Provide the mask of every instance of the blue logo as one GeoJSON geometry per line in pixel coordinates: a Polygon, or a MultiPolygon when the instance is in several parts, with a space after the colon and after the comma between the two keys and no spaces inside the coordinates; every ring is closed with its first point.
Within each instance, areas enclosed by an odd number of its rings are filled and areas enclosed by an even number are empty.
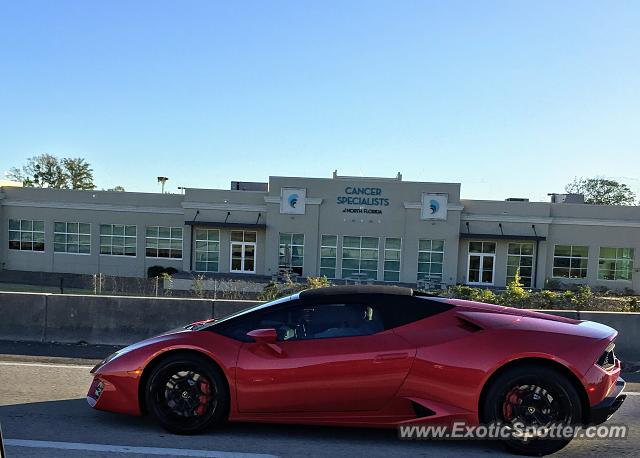
{"type": "Polygon", "coordinates": [[[290,207],[295,208],[298,202],[299,197],[298,194],[291,194],[288,198],[288,202],[290,206],[290,207]]]}
{"type": "Polygon", "coordinates": [[[437,213],[439,211],[440,207],[440,205],[438,201],[434,199],[431,199],[429,205],[430,212],[432,215],[437,213]]]}

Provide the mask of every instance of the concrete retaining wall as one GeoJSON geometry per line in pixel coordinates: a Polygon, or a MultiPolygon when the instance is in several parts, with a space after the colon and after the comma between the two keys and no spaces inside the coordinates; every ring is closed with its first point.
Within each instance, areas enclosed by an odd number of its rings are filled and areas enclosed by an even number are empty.
{"type": "MultiPolygon", "coordinates": [[[[126,345],[196,321],[212,317],[220,318],[260,303],[255,301],[241,301],[173,298],[74,295],[0,292],[0,340],[77,343],[126,345]]],[[[600,322],[618,330],[616,352],[624,359],[640,362],[640,313],[557,311],[540,310],[544,312],[584,320],[600,322]]]]}
{"type": "Polygon", "coordinates": [[[26,293],[8,293],[0,292],[0,340],[76,343],[126,345],[196,321],[213,317],[219,318],[255,305],[255,301],[234,301],[199,299],[132,297],[26,293]]]}

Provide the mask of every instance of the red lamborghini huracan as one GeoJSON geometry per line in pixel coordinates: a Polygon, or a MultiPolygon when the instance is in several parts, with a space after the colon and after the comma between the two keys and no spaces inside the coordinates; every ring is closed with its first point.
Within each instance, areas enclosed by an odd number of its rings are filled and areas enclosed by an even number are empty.
{"type": "MultiPolygon", "coordinates": [[[[624,383],[620,377],[620,364],[613,352],[616,330],[600,324],[500,306],[420,295],[407,288],[378,286],[320,288],[254,307],[218,321],[202,321],[130,346],[112,354],[91,371],[95,376],[86,400],[97,409],[136,415],[150,413],[170,432],[192,434],[224,421],[243,421],[383,427],[416,424],[449,424],[459,420],[471,424],[518,421],[527,425],[603,423],[622,404],[624,383]]],[[[505,442],[512,450],[528,454],[546,454],[562,448],[570,440],[510,439],[505,442]]]]}

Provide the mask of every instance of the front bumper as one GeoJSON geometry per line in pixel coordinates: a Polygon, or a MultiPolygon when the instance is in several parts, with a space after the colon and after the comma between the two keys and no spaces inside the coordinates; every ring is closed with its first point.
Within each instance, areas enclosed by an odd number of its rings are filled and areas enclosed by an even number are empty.
{"type": "Polygon", "coordinates": [[[95,376],[87,394],[86,399],[89,406],[95,409],[137,416],[141,415],[140,405],[138,398],[138,380],[127,377],[121,377],[99,374],[95,376]]]}
{"type": "Polygon", "coordinates": [[[589,418],[589,424],[594,425],[598,425],[608,420],[620,407],[626,398],[626,394],[622,393],[625,386],[625,381],[620,377],[617,378],[614,388],[609,395],[597,404],[591,407],[589,418]]]}

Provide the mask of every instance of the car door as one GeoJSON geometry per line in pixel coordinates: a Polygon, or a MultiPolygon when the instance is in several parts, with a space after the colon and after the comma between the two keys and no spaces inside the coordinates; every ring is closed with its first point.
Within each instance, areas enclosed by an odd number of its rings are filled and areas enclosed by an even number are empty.
{"type": "Polygon", "coordinates": [[[240,412],[323,412],[372,411],[380,409],[395,395],[406,377],[416,353],[416,348],[390,330],[385,330],[376,306],[354,302],[334,304],[310,304],[297,303],[282,310],[265,314],[251,323],[255,329],[276,328],[279,341],[267,345],[257,342],[245,342],[240,349],[236,374],[236,383],[238,404],[240,412]]]}

